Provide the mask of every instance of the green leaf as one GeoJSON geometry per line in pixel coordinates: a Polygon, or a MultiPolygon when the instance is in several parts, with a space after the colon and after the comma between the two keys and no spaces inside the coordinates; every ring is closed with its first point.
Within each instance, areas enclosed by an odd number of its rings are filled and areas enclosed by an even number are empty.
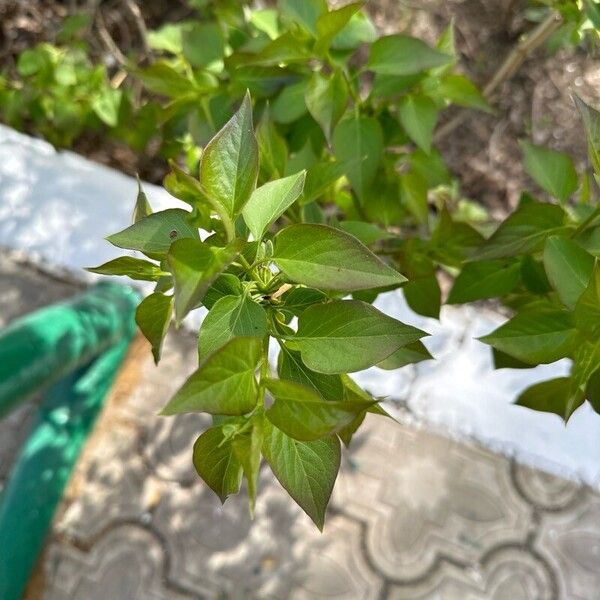
{"type": "Polygon", "coordinates": [[[338,224],[339,228],[358,239],[365,245],[370,245],[382,240],[387,239],[392,237],[392,235],[383,229],[374,224],[361,221],[343,221],[338,224]]]}
{"type": "Polygon", "coordinates": [[[108,236],[106,239],[115,246],[126,249],[136,250],[146,254],[164,256],[174,241],[184,239],[199,239],[198,230],[190,225],[188,221],[191,214],[182,209],[167,209],[167,210],[154,213],[144,218],[118,233],[108,236]]]}
{"type": "Polygon", "coordinates": [[[197,91],[194,83],[184,75],[181,74],[166,63],[159,61],[144,69],[140,70],[134,71],[134,75],[140,80],[149,91],[175,99],[190,94],[196,93],[197,91]]]}
{"type": "Polygon", "coordinates": [[[297,316],[307,308],[312,305],[324,302],[329,299],[325,293],[317,289],[302,287],[295,287],[287,292],[281,297],[283,304],[282,309],[288,311],[297,316]]]}
{"type": "Polygon", "coordinates": [[[143,335],[150,343],[152,347],[152,352],[155,364],[159,363],[163,340],[168,330],[172,316],[173,308],[173,297],[165,295],[159,292],[154,292],[145,298],[139,305],[136,310],[135,317],[136,322],[143,335]]]}
{"type": "Polygon", "coordinates": [[[586,390],[586,397],[592,406],[595,411],[600,414],[600,368],[593,373],[588,382],[586,390]]]}
{"type": "Polygon", "coordinates": [[[156,30],[149,31],[146,39],[149,47],[155,50],[163,50],[173,54],[177,54],[182,52],[182,34],[183,24],[168,23],[156,30]]]}
{"type": "Polygon", "coordinates": [[[331,45],[334,50],[353,50],[362,44],[369,44],[376,40],[378,36],[376,29],[366,12],[362,11],[354,14],[346,25],[334,38],[331,45]]]}
{"type": "Polygon", "coordinates": [[[438,319],[441,305],[441,290],[436,276],[433,274],[426,277],[411,280],[404,285],[402,289],[406,300],[411,309],[418,314],[438,319]]]}
{"type": "Polygon", "coordinates": [[[210,311],[218,300],[226,296],[240,296],[243,292],[243,287],[238,277],[231,273],[221,273],[206,292],[203,301],[203,305],[210,311]]]}
{"type": "Polygon", "coordinates": [[[163,273],[159,266],[145,260],[127,256],[123,256],[112,260],[97,267],[85,269],[90,272],[103,275],[118,276],[127,276],[134,280],[151,281],[157,281],[163,273]]]}
{"type": "Polygon", "coordinates": [[[300,352],[292,350],[282,343],[278,367],[278,373],[280,378],[286,380],[295,382],[311,390],[326,400],[333,401],[338,401],[344,399],[344,389],[340,375],[330,375],[316,372],[308,368],[302,361],[300,352]]]}
{"type": "Polygon", "coordinates": [[[199,333],[198,346],[200,358],[204,358],[227,343],[231,338],[238,337],[264,337],[267,332],[267,316],[265,311],[262,307],[247,296],[224,296],[216,302],[202,322],[199,333]]]}
{"type": "Polygon", "coordinates": [[[243,210],[243,216],[245,221],[256,240],[261,240],[268,229],[302,194],[306,175],[306,171],[301,171],[293,175],[268,182],[254,191],[243,210]]]}
{"type": "Polygon", "coordinates": [[[518,261],[493,260],[467,263],[457,277],[447,299],[447,304],[460,304],[490,298],[500,297],[513,291],[519,282],[521,266],[518,261]]]}
{"type": "Polygon", "coordinates": [[[600,112],[588,105],[580,98],[574,94],[574,100],[582,118],[588,143],[588,150],[589,156],[596,174],[600,175],[600,112]]]}
{"type": "Polygon", "coordinates": [[[521,147],[524,154],[524,167],[527,172],[541,188],[564,203],[575,191],[578,185],[577,174],[571,157],[563,153],[532,144],[526,141],[520,141],[521,147]]]}
{"type": "Polygon", "coordinates": [[[250,429],[234,437],[232,441],[234,453],[241,465],[248,484],[248,490],[250,513],[253,517],[257,489],[258,477],[260,469],[261,454],[264,436],[264,417],[262,413],[254,415],[251,419],[250,424],[250,429]]]}
{"type": "Polygon", "coordinates": [[[317,42],[315,46],[315,52],[320,55],[326,52],[335,36],[346,26],[354,14],[358,12],[364,4],[366,0],[362,0],[357,2],[351,3],[334,10],[321,14],[316,23],[317,38],[317,42]]]}
{"type": "Polygon", "coordinates": [[[413,364],[421,362],[425,360],[429,360],[433,358],[421,341],[418,341],[401,348],[376,365],[379,368],[386,370],[394,370],[400,368],[409,364],[413,364]]]}
{"type": "Polygon", "coordinates": [[[166,415],[194,412],[205,412],[217,415],[242,415],[252,410],[257,403],[258,387],[255,372],[261,360],[264,361],[262,339],[247,337],[234,338],[207,358],[187,380],[160,413],[166,415]]]}
{"type": "Polygon", "coordinates": [[[260,164],[261,168],[267,171],[270,176],[282,177],[285,171],[287,159],[287,148],[285,140],[279,133],[275,125],[272,121],[269,106],[267,105],[264,111],[256,131],[256,135],[260,154],[260,164]]]}
{"type": "Polygon", "coordinates": [[[579,298],[587,287],[594,269],[594,257],[581,248],[578,244],[565,237],[551,236],[546,241],[543,254],[544,266],[549,280],[563,304],[569,308],[574,308],[579,298]]]}
{"type": "Polygon", "coordinates": [[[339,72],[335,72],[331,76],[326,77],[315,71],[310,79],[305,94],[305,98],[306,106],[311,115],[320,125],[327,139],[330,140],[334,128],[343,116],[347,106],[348,100],[348,90],[346,82],[339,72]]]}
{"type": "Polygon", "coordinates": [[[204,207],[211,209],[220,209],[220,204],[212,202],[206,196],[201,186],[199,181],[187,173],[177,165],[174,161],[170,161],[171,171],[167,174],[163,180],[163,185],[168,192],[175,197],[187,203],[194,208],[200,209],[204,207]]]}
{"type": "Polygon", "coordinates": [[[443,53],[429,46],[421,40],[405,35],[398,34],[381,38],[372,44],[367,66],[373,72],[389,75],[410,75],[452,63],[455,60],[453,56],[443,53]]]}
{"type": "Polygon", "coordinates": [[[272,116],[274,121],[278,123],[288,124],[295,121],[304,115],[307,111],[305,100],[305,95],[308,81],[305,78],[296,83],[284,87],[273,103],[272,108],[272,116]]]}
{"type": "Polygon", "coordinates": [[[248,64],[259,66],[275,66],[299,62],[304,62],[310,59],[311,55],[303,42],[292,31],[288,31],[269,43],[257,53],[237,53],[228,58],[228,62],[230,70],[237,68],[239,65],[248,64]]]}
{"type": "Polygon", "coordinates": [[[399,179],[402,202],[416,219],[418,223],[426,225],[428,221],[429,214],[428,203],[428,191],[426,181],[417,173],[413,170],[401,175],[399,179]]]}
{"type": "Polygon", "coordinates": [[[411,94],[406,96],[400,101],[399,108],[399,118],[403,127],[412,140],[421,148],[428,153],[430,152],[432,143],[433,133],[438,117],[438,111],[434,102],[426,96],[421,94],[411,94]]]}
{"type": "Polygon", "coordinates": [[[596,262],[593,273],[587,286],[577,302],[574,313],[576,324],[579,330],[587,332],[591,335],[598,335],[600,328],[600,265],[596,262]]]}
{"type": "Polygon", "coordinates": [[[138,188],[138,192],[134,209],[132,217],[132,222],[136,223],[153,213],[150,205],[146,195],[143,190],[139,177],[137,177],[138,188]]]}
{"type": "Polygon", "coordinates": [[[455,104],[469,108],[473,108],[488,112],[492,112],[492,108],[480,91],[467,77],[457,74],[449,74],[439,79],[433,79],[430,91],[429,87],[427,91],[444,100],[448,100],[455,104]]]}
{"type": "Polygon", "coordinates": [[[214,248],[198,240],[183,239],[173,243],[167,257],[169,268],[173,275],[175,288],[175,311],[177,322],[180,323],[187,313],[199,305],[208,289],[220,273],[225,270],[238,255],[243,245],[242,240],[236,240],[224,248],[214,248]]]}
{"type": "Polygon", "coordinates": [[[99,118],[103,122],[110,127],[116,127],[119,121],[119,113],[123,96],[122,90],[113,89],[112,87],[107,87],[102,89],[94,99],[92,103],[92,108],[94,112],[99,118]]]}
{"type": "Polygon", "coordinates": [[[267,390],[272,394],[275,400],[272,406],[266,413],[267,418],[282,431],[296,440],[307,441],[317,440],[337,431],[352,422],[356,416],[370,406],[374,401],[367,403],[361,400],[347,401],[327,401],[310,389],[294,382],[279,380],[267,380],[266,385],[267,390]]]}
{"type": "Polygon", "coordinates": [[[233,449],[232,441],[226,438],[221,427],[212,427],[199,436],[194,445],[193,454],[193,464],[198,474],[220,499],[223,504],[228,496],[238,492],[241,484],[242,466],[233,449]]]}
{"type": "Polygon", "coordinates": [[[341,451],[339,439],[334,436],[310,442],[301,442],[288,436],[266,420],[263,447],[263,454],[277,479],[290,495],[313,521],[320,530],[323,528],[326,510],[340,465],[341,451]]]}
{"type": "Polygon", "coordinates": [[[490,334],[478,339],[513,357],[528,364],[550,363],[568,356],[574,348],[576,333],[572,317],[568,312],[560,310],[543,310],[520,313],[490,334]]]}
{"type": "Polygon", "coordinates": [[[322,373],[334,374],[359,371],[380,363],[400,348],[412,343],[426,335],[423,331],[400,322],[382,313],[369,304],[355,300],[343,300],[313,306],[304,311],[299,317],[297,334],[293,340],[301,353],[303,362],[312,370],[322,373]]]}
{"type": "Polygon", "coordinates": [[[570,387],[571,382],[569,377],[561,377],[534,384],[521,393],[515,402],[515,404],[538,411],[554,413],[564,419],[568,419],[567,408],[571,394],[570,387]]]}
{"type": "Polygon", "coordinates": [[[541,248],[546,238],[563,230],[565,222],[565,213],[561,206],[529,200],[520,204],[516,211],[503,221],[496,231],[477,253],[477,260],[493,259],[519,255],[537,251],[541,248]]]}
{"type": "Polygon", "coordinates": [[[275,239],[275,247],[273,259],[278,267],[293,281],[309,286],[329,290],[349,291],[397,285],[407,280],[402,275],[384,263],[363,244],[351,235],[329,226],[310,224],[294,224],[285,228],[278,233],[275,239]]]}
{"type": "Polygon", "coordinates": [[[189,63],[195,67],[205,67],[216,61],[223,59],[224,55],[225,47],[223,36],[220,25],[214,23],[193,23],[183,29],[182,42],[182,48],[183,54],[189,63]]]}
{"type": "Polygon", "coordinates": [[[207,194],[222,206],[231,218],[238,215],[254,190],[258,174],[258,145],[253,131],[251,98],[246,94],[240,108],[204,149],[200,165],[200,181],[207,194]]]}
{"type": "Polygon", "coordinates": [[[300,202],[303,206],[316,200],[326,193],[329,188],[342,177],[347,170],[347,164],[336,161],[323,161],[314,164],[308,168],[304,188],[303,195],[300,202]]]}
{"type": "Polygon", "coordinates": [[[327,11],[327,5],[326,0],[279,0],[278,4],[279,8],[283,14],[302,26],[308,31],[314,35],[316,34],[316,24],[320,15],[327,11]]]}
{"type": "Polygon", "coordinates": [[[359,199],[364,199],[373,181],[378,168],[383,150],[383,133],[379,121],[371,117],[361,116],[355,110],[342,119],[335,128],[332,142],[335,155],[339,161],[346,164],[346,175],[359,199]]]}

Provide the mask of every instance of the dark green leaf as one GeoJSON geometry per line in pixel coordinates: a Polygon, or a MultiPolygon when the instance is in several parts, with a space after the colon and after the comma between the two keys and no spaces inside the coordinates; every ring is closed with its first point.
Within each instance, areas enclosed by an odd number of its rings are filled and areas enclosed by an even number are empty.
{"type": "Polygon", "coordinates": [[[561,418],[566,419],[571,415],[567,413],[567,406],[569,402],[570,394],[570,378],[566,377],[558,378],[538,383],[531,386],[521,393],[515,403],[520,406],[526,407],[537,411],[548,412],[557,414],[561,418]]]}
{"type": "Polygon", "coordinates": [[[549,280],[552,286],[556,291],[561,301],[569,308],[574,308],[579,298],[587,287],[594,268],[594,258],[573,241],[564,237],[552,236],[546,240],[543,257],[545,269],[549,280]]]}
{"type": "Polygon", "coordinates": [[[316,200],[320,197],[338,180],[343,176],[347,169],[345,163],[330,161],[316,163],[308,168],[305,182],[303,195],[300,202],[303,205],[308,204],[316,200]]]}
{"type": "Polygon", "coordinates": [[[234,452],[231,440],[226,438],[221,427],[213,427],[204,432],[195,442],[193,452],[193,464],[198,474],[217,495],[223,504],[229,495],[237,493],[241,485],[242,465],[234,452]]]}
{"type": "Polygon", "coordinates": [[[493,298],[505,295],[514,290],[520,280],[520,263],[516,261],[492,260],[467,263],[463,268],[454,283],[447,300],[447,304],[460,304],[489,298],[493,298]]]}
{"type": "Polygon", "coordinates": [[[103,275],[118,276],[127,276],[134,280],[151,281],[157,281],[164,272],[155,264],[145,260],[127,256],[123,256],[112,260],[97,267],[85,269],[90,272],[103,275]]]}
{"type": "Polygon", "coordinates": [[[381,38],[372,44],[367,66],[374,72],[389,75],[410,75],[448,64],[454,61],[454,57],[441,52],[429,46],[424,41],[405,35],[397,34],[381,38]]]}
{"type": "Polygon", "coordinates": [[[401,196],[402,202],[419,223],[426,225],[428,221],[429,212],[428,207],[428,193],[426,181],[415,171],[412,170],[401,175],[399,179],[401,196]]]}
{"type": "Polygon", "coordinates": [[[150,343],[152,347],[152,352],[155,364],[159,363],[163,341],[168,329],[172,317],[173,307],[173,297],[165,295],[159,292],[154,292],[145,298],[136,309],[135,318],[136,322],[142,333],[150,343]]]}
{"type": "Polygon", "coordinates": [[[187,238],[192,239],[199,239],[198,230],[187,223],[191,213],[181,209],[167,209],[167,210],[151,214],[118,233],[111,235],[106,238],[109,242],[118,247],[128,249],[135,250],[152,255],[165,255],[174,241],[187,238]]]}
{"type": "Polygon", "coordinates": [[[265,311],[262,307],[247,296],[225,296],[215,303],[203,321],[200,328],[198,342],[199,355],[201,359],[206,357],[221,347],[231,339],[235,337],[264,337],[267,332],[267,316],[265,311]]]}
{"type": "Polygon", "coordinates": [[[216,302],[220,299],[226,296],[240,296],[243,292],[243,288],[238,277],[230,273],[221,273],[206,292],[203,301],[203,305],[209,310],[211,310],[216,302]]]}
{"type": "Polygon", "coordinates": [[[296,440],[309,441],[320,439],[339,430],[354,420],[356,416],[367,409],[374,401],[367,403],[361,399],[349,401],[327,401],[310,389],[294,382],[279,380],[267,380],[266,387],[276,400],[266,414],[267,418],[282,431],[296,440]]]}
{"type": "Polygon", "coordinates": [[[404,285],[402,289],[406,300],[411,309],[418,314],[434,318],[439,318],[441,302],[441,290],[436,276],[433,274],[423,278],[411,280],[404,285]]]}
{"type": "Polygon", "coordinates": [[[301,353],[303,362],[312,370],[328,374],[355,372],[380,363],[400,348],[416,341],[427,334],[420,330],[396,320],[382,313],[370,305],[356,300],[344,300],[310,307],[299,316],[298,331],[294,341],[301,353]]]}
{"type": "Polygon", "coordinates": [[[349,114],[340,121],[334,130],[333,139],[333,147],[335,155],[341,162],[346,163],[346,175],[359,199],[363,199],[367,193],[369,187],[372,183],[378,168],[383,150],[383,133],[379,121],[371,117],[361,116],[356,111],[349,114]]]}
{"type": "Polygon", "coordinates": [[[417,341],[399,349],[375,366],[385,370],[394,370],[400,368],[409,364],[413,364],[421,362],[425,360],[429,360],[433,358],[421,341],[417,341]]]}
{"type": "Polygon", "coordinates": [[[477,256],[478,260],[493,259],[519,255],[539,250],[546,238],[563,230],[565,221],[565,212],[560,206],[528,200],[521,203],[515,212],[508,217],[478,252],[477,256]]]}
{"type": "Polygon", "coordinates": [[[243,217],[251,232],[256,240],[261,240],[267,229],[301,196],[307,171],[301,171],[293,175],[268,182],[254,191],[243,210],[243,217]]]}
{"type": "Polygon", "coordinates": [[[536,182],[543,189],[553,196],[564,202],[574,193],[578,185],[577,174],[572,159],[566,154],[523,141],[520,143],[524,154],[524,165],[527,172],[536,182]]]}
{"type": "Polygon", "coordinates": [[[240,108],[234,115],[209,143],[204,150],[200,165],[200,181],[207,194],[222,205],[229,216],[233,217],[239,214],[255,187],[258,173],[258,147],[253,129],[251,100],[247,93],[240,108]]]}
{"type": "Polygon", "coordinates": [[[328,77],[315,72],[309,81],[305,94],[306,107],[315,120],[319,123],[327,139],[330,140],[334,128],[337,124],[344,114],[348,101],[348,92],[347,85],[343,77],[337,72],[328,77]]]}
{"type": "Polygon", "coordinates": [[[531,364],[550,363],[568,356],[574,349],[576,333],[571,315],[567,311],[557,310],[547,310],[543,311],[534,311],[518,314],[506,323],[487,336],[480,338],[480,340],[524,362],[531,364]]]}
{"type": "Polygon", "coordinates": [[[289,349],[285,344],[281,344],[281,352],[278,367],[278,373],[281,379],[295,382],[311,390],[321,396],[324,400],[337,401],[342,400],[344,396],[344,389],[340,375],[330,375],[316,372],[308,368],[302,361],[300,352],[289,349]]]}
{"type": "Polygon", "coordinates": [[[288,436],[266,420],[263,447],[263,454],[276,477],[291,496],[313,521],[320,530],[323,528],[326,510],[339,468],[341,456],[340,441],[334,436],[310,442],[301,442],[288,436]]]}
{"type": "Polygon", "coordinates": [[[248,484],[248,490],[250,513],[253,517],[257,487],[258,477],[260,469],[261,454],[264,436],[264,415],[261,413],[255,415],[251,418],[250,429],[234,437],[232,441],[233,451],[241,465],[248,484]]]}
{"type": "Polygon", "coordinates": [[[267,106],[264,111],[256,131],[256,135],[260,154],[260,163],[261,169],[266,169],[270,176],[281,177],[285,172],[287,157],[287,147],[285,141],[278,131],[270,116],[270,108],[267,106]]]}
{"type": "Polygon", "coordinates": [[[399,104],[399,115],[400,121],[404,129],[415,143],[426,152],[429,153],[431,148],[433,133],[438,117],[438,111],[434,102],[426,96],[421,94],[411,94],[404,97],[399,104]]]}
{"type": "Polygon", "coordinates": [[[351,235],[334,228],[322,225],[294,224],[280,231],[275,238],[274,262],[293,281],[309,286],[330,290],[348,291],[397,285],[407,280],[402,275],[384,263],[365,246],[351,235]]]}
{"type": "Polygon", "coordinates": [[[287,124],[295,121],[304,115],[307,111],[305,100],[305,95],[308,81],[304,79],[296,83],[284,87],[273,103],[272,108],[272,117],[275,122],[287,124]]]}
{"type": "Polygon", "coordinates": [[[288,311],[297,316],[307,308],[312,305],[324,302],[328,300],[328,296],[323,292],[312,288],[300,287],[295,287],[287,292],[281,297],[283,304],[282,309],[288,311]]]}
{"type": "Polygon", "coordinates": [[[160,414],[167,415],[192,412],[205,412],[218,415],[242,415],[252,410],[257,403],[258,386],[254,372],[263,358],[262,338],[240,337],[233,339],[208,357],[188,379],[164,408],[160,414]]]}
{"type": "Polygon", "coordinates": [[[600,331],[600,265],[596,262],[593,273],[587,287],[581,295],[575,307],[575,321],[577,326],[581,331],[586,332],[592,335],[597,335],[600,331]]]}
{"type": "Polygon", "coordinates": [[[221,272],[225,270],[238,255],[243,245],[242,240],[236,240],[224,248],[214,248],[198,240],[183,239],[173,243],[167,257],[170,270],[173,275],[175,288],[175,310],[176,318],[179,324],[187,313],[198,306],[209,288],[221,272]]]}

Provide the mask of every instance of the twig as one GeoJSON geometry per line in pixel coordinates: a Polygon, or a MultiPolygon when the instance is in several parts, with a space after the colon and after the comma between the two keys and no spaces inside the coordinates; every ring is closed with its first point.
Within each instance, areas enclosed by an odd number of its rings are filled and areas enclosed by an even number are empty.
{"type": "MultiPolygon", "coordinates": [[[[519,69],[525,60],[551,36],[562,24],[562,16],[556,11],[552,11],[550,15],[515,46],[482,90],[483,96],[489,101],[498,87],[513,76],[519,69]]],[[[452,132],[465,121],[468,115],[468,111],[464,110],[455,117],[437,130],[434,141],[438,142],[452,132]]]]}
{"type": "Polygon", "coordinates": [[[152,51],[148,44],[147,38],[148,32],[143,16],[139,7],[134,0],[124,0],[125,5],[133,17],[135,21],[136,25],[141,37],[144,51],[147,55],[151,55],[152,51]]]}
{"type": "Polygon", "coordinates": [[[109,33],[100,10],[97,10],[97,25],[100,37],[117,62],[122,66],[126,65],[127,60],[109,33]]]}

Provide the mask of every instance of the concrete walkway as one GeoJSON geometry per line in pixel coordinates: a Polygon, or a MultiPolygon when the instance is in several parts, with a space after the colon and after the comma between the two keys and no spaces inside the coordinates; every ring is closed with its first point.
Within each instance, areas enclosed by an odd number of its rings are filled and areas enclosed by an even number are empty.
{"type": "MultiPolygon", "coordinates": [[[[180,600],[203,598],[347,600],[376,598],[462,600],[592,600],[600,597],[600,495],[587,488],[528,468],[472,444],[459,443],[424,430],[407,414],[408,425],[373,417],[345,455],[323,535],[318,532],[263,468],[255,521],[248,518],[245,496],[230,498],[223,507],[193,472],[190,446],[208,421],[201,416],[157,417],[156,412],[195,366],[195,341],[191,333],[170,333],[160,366],[155,369],[144,341],[135,343],[70,484],[35,579],[27,595],[28,600],[180,600]]],[[[74,292],[78,286],[51,277],[5,254],[0,256],[0,318],[2,322],[74,292]]],[[[0,423],[0,481],[26,428],[28,408],[0,423]]]]}

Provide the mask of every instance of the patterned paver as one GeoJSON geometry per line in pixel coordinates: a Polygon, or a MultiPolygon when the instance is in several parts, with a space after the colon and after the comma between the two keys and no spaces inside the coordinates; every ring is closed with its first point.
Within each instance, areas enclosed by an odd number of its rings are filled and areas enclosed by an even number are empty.
{"type": "MultiPolygon", "coordinates": [[[[274,480],[267,468],[262,468],[255,520],[250,521],[244,496],[229,499],[224,507],[196,477],[190,462],[191,444],[208,421],[202,416],[156,417],[156,412],[195,366],[195,339],[183,330],[168,338],[160,368],[155,368],[145,343],[136,342],[69,487],[41,565],[43,585],[29,591],[28,600],[188,600],[201,598],[327,600],[383,599],[500,600],[592,600],[600,597],[600,496],[592,490],[527,467],[475,445],[453,441],[419,427],[373,417],[345,455],[323,535],[319,533],[274,480]]],[[[34,280],[10,280],[19,294],[22,311],[51,300],[56,296],[30,296],[27,287],[34,280]]],[[[17,440],[7,437],[11,420],[0,423],[0,466],[9,462],[17,440]]],[[[52,290],[54,282],[36,280],[34,284],[52,290]]]]}

